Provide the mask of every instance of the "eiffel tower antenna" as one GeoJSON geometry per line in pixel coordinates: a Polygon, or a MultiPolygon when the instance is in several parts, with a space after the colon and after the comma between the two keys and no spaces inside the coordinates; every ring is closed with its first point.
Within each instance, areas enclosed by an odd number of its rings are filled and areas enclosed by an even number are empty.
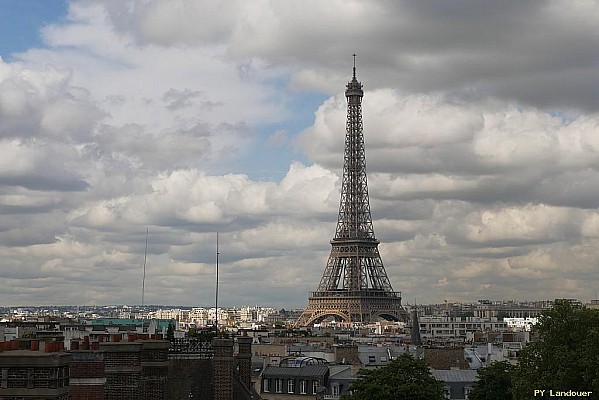
{"type": "Polygon", "coordinates": [[[361,104],[364,93],[362,84],[356,78],[356,55],[353,54],[353,77],[346,87],[347,112],[342,189],[337,226],[335,236],[331,241],[332,249],[322,277],[316,291],[311,293],[308,306],[296,322],[296,326],[307,326],[331,317],[338,319],[350,324],[369,323],[382,319],[407,321],[407,314],[401,303],[401,293],[393,290],[378,250],[379,241],[375,237],[370,209],[367,183],[365,153],[361,104]]]}

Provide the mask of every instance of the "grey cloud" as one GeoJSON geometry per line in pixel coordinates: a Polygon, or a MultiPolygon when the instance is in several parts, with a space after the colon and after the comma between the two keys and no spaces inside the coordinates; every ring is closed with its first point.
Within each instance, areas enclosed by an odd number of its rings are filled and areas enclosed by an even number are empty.
{"type": "Polygon", "coordinates": [[[27,176],[5,177],[0,177],[0,185],[13,186],[20,186],[31,190],[56,191],[82,191],[87,189],[88,185],[86,181],[77,177],[61,176],[27,176]]]}
{"type": "Polygon", "coordinates": [[[97,155],[108,160],[114,160],[117,165],[126,162],[140,163],[150,170],[160,170],[167,168],[182,167],[200,163],[202,160],[206,160],[212,148],[210,137],[217,130],[200,123],[190,129],[179,129],[157,136],[152,135],[146,132],[143,126],[136,124],[131,124],[118,128],[111,126],[103,126],[98,133],[94,144],[90,144],[88,148],[89,152],[97,152],[97,155]]]}
{"type": "Polygon", "coordinates": [[[24,247],[42,244],[47,244],[54,243],[56,240],[54,232],[34,232],[33,230],[20,228],[0,233],[0,237],[4,246],[17,247],[24,247]]]}
{"type": "Polygon", "coordinates": [[[444,92],[470,101],[495,96],[545,108],[599,110],[599,99],[595,93],[599,77],[596,67],[599,30],[595,22],[599,11],[593,1],[585,1],[574,4],[562,1],[455,2],[447,3],[405,0],[372,3],[354,2],[329,3],[325,6],[315,1],[290,4],[217,2],[208,7],[197,7],[187,3],[157,2],[140,5],[128,10],[116,1],[106,6],[116,27],[145,43],[176,44],[209,43],[228,46],[228,56],[238,59],[257,58],[266,60],[273,66],[299,70],[299,76],[304,70],[311,70],[322,76],[336,76],[320,88],[329,92],[342,85],[347,76],[339,73],[345,64],[349,73],[350,54],[359,53],[360,75],[370,89],[390,86],[418,92],[444,92]],[[260,19],[256,15],[269,15],[269,19],[260,19]],[[195,20],[194,24],[186,24],[188,19],[195,20]]]}
{"type": "Polygon", "coordinates": [[[194,100],[202,95],[201,91],[187,89],[181,90],[171,89],[163,94],[163,100],[168,103],[166,107],[170,110],[173,111],[178,109],[192,106],[194,104],[194,100]]]}

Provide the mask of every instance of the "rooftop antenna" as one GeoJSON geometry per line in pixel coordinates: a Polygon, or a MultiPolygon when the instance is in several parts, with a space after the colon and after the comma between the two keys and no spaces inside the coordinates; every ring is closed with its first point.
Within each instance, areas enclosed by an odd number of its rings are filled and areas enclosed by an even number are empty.
{"type": "Polygon", "coordinates": [[[215,332],[218,337],[218,300],[219,278],[219,244],[218,231],[216,234],[216,280],[215,301],[215,332]]]}
{"type": "Polygon", "coordinates": [[[353,57],[353,80],[356,80],[356,55],[354,52],[353,57]]]}
{"type": "Polygon", "coordinates": [[[143,272],[142,285],[142,289],[141,304],[143,307],[144,303],[145,287],[146,267],[147,255],[148,241],[149,229],[147,226],[146,231],[145,248],[144,255],[143,272]]]}

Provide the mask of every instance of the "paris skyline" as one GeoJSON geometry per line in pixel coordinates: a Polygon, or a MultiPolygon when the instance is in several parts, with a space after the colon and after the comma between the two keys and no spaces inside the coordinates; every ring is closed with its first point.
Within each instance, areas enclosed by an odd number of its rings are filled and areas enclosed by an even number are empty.
{"type": "Polygon", "coordinates": [[[352,73],[352,53],[356,53],[357,78],[364,84],[363,117],[370,205],[379,250],[391,284],[409,302],[474,301],[478,299],[515,299],[594,298],[599,281],[599,57],[597,53],[599,6],[594,1],[563,1],[502,4],[470,1],[441,4],[432,1],[228,2],[178,1],[143,2],[3,1],[0,13],[0,305],[49,304],[140,304],[146,227],[149,231],[145,300],[147,304],[211,304],[214,298],[215,242],[219,232],[220,305],[257,304],[303,307],[322,276],[337,222],[343,158],[346,104],[343,93],[352,73]]]}

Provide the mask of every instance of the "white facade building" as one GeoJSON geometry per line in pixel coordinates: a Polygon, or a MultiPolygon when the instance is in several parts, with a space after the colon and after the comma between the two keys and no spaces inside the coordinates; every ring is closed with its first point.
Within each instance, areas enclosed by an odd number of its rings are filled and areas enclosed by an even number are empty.
{"type": "Polygon", "coordinates": [[[508,324],[506,325],[516,331],[530,331],[532,326],[538,323],[538,318],[534,317],[529,318],[506,318],[502,319],[508,324]]]}
{"type": "Polygon", "coordinates": [[[422,339],[440,339],[471,338],[474,332],[503,332],[507,331],[507,323],[496,318],[460,317],[436,316],[421,316],[419,319],[420,331],[422,339]]]}

